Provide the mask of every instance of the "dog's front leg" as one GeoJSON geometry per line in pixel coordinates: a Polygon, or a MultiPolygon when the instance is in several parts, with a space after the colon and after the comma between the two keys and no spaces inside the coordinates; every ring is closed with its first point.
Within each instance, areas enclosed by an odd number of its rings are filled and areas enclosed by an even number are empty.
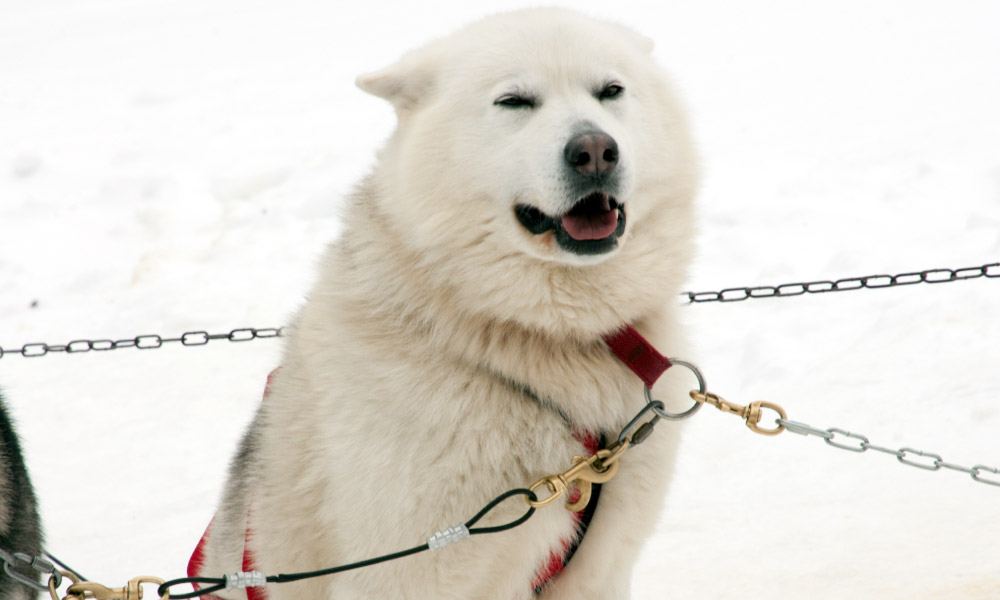
{"type": "Polygon", "coordinates": [[[604,486],[594,518],[578,550],[565,570],[543,592],[541,597],[547,600],[617,600],[630,597],[632,571],[639,551],[659,519],[678,435],[662,426],[641,446],[631,449],[621,459],[622,466],[616,478],[604,486]]]}

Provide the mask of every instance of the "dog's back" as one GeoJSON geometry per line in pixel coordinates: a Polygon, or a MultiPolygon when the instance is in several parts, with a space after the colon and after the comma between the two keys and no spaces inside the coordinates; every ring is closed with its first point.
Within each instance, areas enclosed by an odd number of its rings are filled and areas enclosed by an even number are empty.
{"type": "MultiPolygon", "coordinates": [[[[41,553],[41,534],[34,493],[23,461],[19,441],[0,395],[0,548],[9,552],[25,553],[34,557],[41,553]]],[[[35,597],[34,591],[27,586],[15,581],[0,568],[0,600],[21,600],[35,597]]],[[[29,577],[35,574],[24,573],[29,577]]]]}

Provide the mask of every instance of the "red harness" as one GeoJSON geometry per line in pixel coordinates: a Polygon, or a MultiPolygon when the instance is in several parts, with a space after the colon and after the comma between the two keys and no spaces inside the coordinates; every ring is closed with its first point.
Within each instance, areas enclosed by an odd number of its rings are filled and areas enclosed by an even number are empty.
{"type": "MultiPolygon", "coordinates": [[[[661,354],[631,325],[603,337],[612,352],[650,388],[671,365],[670,360],[661,354]]],[[[562,552],[553,551],[546,562],[539,568],[531,586],[537,594],[564,569],[582,541],[596,509],[600,494],[600,484],[594,484],[590,501],[584,509],[574,514],[578,533],[571,539],[561,540],[562,552]]],[[[189,577],[199,577],[204,563],[204,548],[212,525],[211,522],[197,545],[188,563],[187,573],[189,577]]],[[[255,564],[250,545],[253,530],[246,528],[241,568],[243,572],[255,571],[255,564]]],[[[574,432],[574,437],[592,454],[596,453],[602,444],[601,437],[591,432],[574,432]]],[[[246,587],[247,600],[267,600],[266,587],[246,587]]],[[[268,395],[271,381],[278,368],[268,376],[264,397],[268,395]]],[[[571,503],[579,499],[578,490],[574,490],[574,494],[569,499],[571,503]]],[[[199,584],[192,584],[196,591],[199,584]]],[[[215,596],[206,596],[210,599],[215,596]]]]}

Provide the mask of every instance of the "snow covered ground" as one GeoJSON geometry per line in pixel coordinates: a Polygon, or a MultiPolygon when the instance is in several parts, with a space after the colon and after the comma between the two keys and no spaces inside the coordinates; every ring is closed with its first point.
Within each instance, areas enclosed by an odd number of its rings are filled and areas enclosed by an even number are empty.
{"type": "MultiPolygon", "coordinates": [[[[432,0],[417,3],[217,0],[3,0],[0,17],[0,345],[280,325],[303,300],[319,249],[338,234],[338,204],[393,126],[390,108],[352,88],[354,75],[386,64],[405,49],[479,15],[517,3],[432,0]]],[[[913,0],[712,2],[573,2],[574,6],[632,24],[657,40],[657,56],[673,74],[690,107],[705,165],[699,257],[689,287],[696,289],[994,262],[1000,253],[1000,4],[990,0],[947,3],[913,0]]],[[[707,409],[683,427],[684,445],[667,510],[635,573],[635,598],[820,599],[1000,598],[1000,491],[953,472],[925,472],[900,465],[889,455],[845,453],[788,433],[773,439],[751,435],[733,418],[707,409]]],[[[90,576],[115,585],[138,573],[177,577],[213,510],[230,454],[259,397],[265,376],[279,358],[280,341],[198,347],[0,360],[0,381],[20,425],[53,550],[90,576]]],[[[698,345],[695,357],[715,391],[737,402],[766,398],[784,405],[794,419],[866,433],[874,443],[931,450],[956,463],[1000,465],[1000,279],[685,309],[683,314],[698,345]]]]}

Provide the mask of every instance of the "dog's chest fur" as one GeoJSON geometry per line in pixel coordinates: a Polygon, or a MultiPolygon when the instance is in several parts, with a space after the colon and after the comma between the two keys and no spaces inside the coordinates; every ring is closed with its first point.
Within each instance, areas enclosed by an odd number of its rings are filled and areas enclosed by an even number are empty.
{"type": "MultiPolygon", "coordinates": [[[[254,528],[266,571],[317,568],[415,545],[437,530],[466,520],[491,498],[510,488],[524,487],[543,476],[564,470],[575,455],[585,454],[572,429],[613,436],[643,404],[642,383],[613,357],[599,337],[588,340],[552,337],[518,326],[453,309],[447,290],[429,290],[406,269],[405,258],[393,255],[393,244],[373,239],[377,226],[349,233],[326,258],[327,269],[297,320],[281,370],[263,407],[260,446],[261,484],[252,503],[254,514],[291,515],[262,520],[254,528]]],[[[506,564],[494,586],[477,582],[466,589],[507,590],[494,596],[515,598],[528,591],[537,568],[575,532],[575,522],[568,511],[552,507],[515,532],[467,542],[467,553],[489,555],[506,564]]],[[[459,590],[468,578],[498,578],[494,560],[447,560],[444,553],[411,559],[409,563],[360,572],[332,581],[335,590],[399,593],[386,582],[405,580],[416,588],[436,589],[445,582],[459,590]],[[400,570],[399,579],[379,577],[380,570],[400,570]]],[[[622,467],[621,477],[638,480],[630,484],[611,483],[606,489],[595,521],[612,519],[627,506],[633,514],[656,513],[667,468],[656,474],[655,443],[647,453],[622,467]]],[[[518,500],[499,508],[495,521],[514,519],[526,509],[518,500]]]]}

